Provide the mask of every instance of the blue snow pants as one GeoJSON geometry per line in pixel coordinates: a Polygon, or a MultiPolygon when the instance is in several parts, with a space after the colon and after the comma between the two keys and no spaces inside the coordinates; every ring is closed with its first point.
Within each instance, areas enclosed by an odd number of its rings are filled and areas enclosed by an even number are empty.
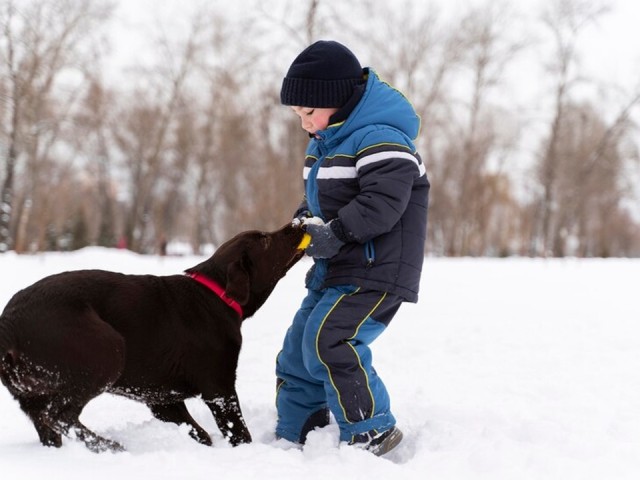
{"type": "Polygon", "coordinates": [[[277,387],[276,403],[278,416],[276,431],[278,437],[303,444],[309,431],[329,424],[329,410],[339,425],[341,441],[350,441],[354,435],[373,430],[383,431],[395,425],[395,419],[391,412],[388,392],[372,365],[372,356],[369,346],[386,328],[403,301],[401,297],[383,292],[364,290],[349,285],[308,291],[287,332],[276,363],[277,387]]]}

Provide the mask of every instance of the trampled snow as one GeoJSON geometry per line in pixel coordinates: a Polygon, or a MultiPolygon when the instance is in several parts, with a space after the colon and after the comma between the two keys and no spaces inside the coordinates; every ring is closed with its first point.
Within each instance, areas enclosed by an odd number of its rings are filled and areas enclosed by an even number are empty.
{"type": "MultiPolygon", "coordinates": [[[[418,305],[405,304],[386,332],[373,345],[375,367],[392,394],[392,409],[405,436],[403,443],[384,459],[339,443],[336,424],[310,434],[307,445],[302,451],[274,438],[275,396],[274,360],[292,316],[304,295],[303,279],[310,260],[304,259],[282,280],[263,308],[245,323],[237,386],[244,415],[255,441],[233,449],[221,437],[206,406],[197,398],[187,403],[194,417],[213,436],[215,447],[205,447],[190,439],[186,428],[154,420],[145,405],[107,394],[93,400],[80,417],[95,432],[124,444],[126,453],[93,454],[78,442],[66,438],[61,449],[41,447],[34,428],[4,387],[0,386],[0,477],[8,478],[92,479],[144,478],[163,479],[359,479],[384,478],[405,479],[640,479],[640,260],[447,259],[426,258],[421,296],[418,305]]],[[[0,255],[0,309],[15,292],[48,274],[80,268],[101,268],[129,273],[174,274],[200,262],[203,258],[139,256],[129,252],[92,248],[73,253],[30,256],[0,255]]]]}

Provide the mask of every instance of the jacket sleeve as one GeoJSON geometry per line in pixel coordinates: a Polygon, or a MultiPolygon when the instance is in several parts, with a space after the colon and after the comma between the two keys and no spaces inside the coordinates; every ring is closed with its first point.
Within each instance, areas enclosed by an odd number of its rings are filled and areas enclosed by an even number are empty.
{"type": "Polygon", "coordinates": [[[410,198],[415,180],[420,177],[424,170],[420,158],[403,145],[384,145],[386,146],[368,149],[356,158],[356,168],[360,190],[358,195],[338,212],[344,235],[348,240],[363,243],[382,234],[389,232],[400,219],[405,211],[410,198]]]}

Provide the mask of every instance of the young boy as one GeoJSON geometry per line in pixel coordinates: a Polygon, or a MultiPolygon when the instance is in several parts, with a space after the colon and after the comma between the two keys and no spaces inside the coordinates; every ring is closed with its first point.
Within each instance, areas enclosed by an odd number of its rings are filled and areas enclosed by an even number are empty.
{"type": "Polygon", "coordinates": [[[413,144],[419,132],[420,121],[412,106],[402,94],[379,79],[373,69],[363,69],[354,54],[342,44],[332,41],[318,41],[301,52],[288,70],[281,89],[281,103],[290,106],[311,138],[307,147],[304,167],[305,197],[295,216],[312,238],[305,252],[315,260],[305,280],[308,293],[285,336],[283,347],[277,358],[277,437],[303,444],[309,431],[328,424],[330,411],[339,425],[341,440],[383,456],[403,439],[391,412],[388,392],[373,367],[369,345],[384,331],[404,301],[417,302],[426,233],[429,184],[423,164],[413,144]]]}

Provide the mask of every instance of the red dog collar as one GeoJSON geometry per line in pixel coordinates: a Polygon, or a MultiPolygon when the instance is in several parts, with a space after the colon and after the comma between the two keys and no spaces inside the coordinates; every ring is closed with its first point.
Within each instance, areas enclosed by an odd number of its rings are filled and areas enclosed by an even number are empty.
{"type": "Polygon", "coordinates": [[[216,282],[209,278],[201,274],[195,272],[191,272],[186,274],[207,287],[217,295],[228,305],[237,312],[241,319],[243,316],[243,311],[242,306],[238,302],[231,298],[226,295],[226,291],[216,282]]]}

